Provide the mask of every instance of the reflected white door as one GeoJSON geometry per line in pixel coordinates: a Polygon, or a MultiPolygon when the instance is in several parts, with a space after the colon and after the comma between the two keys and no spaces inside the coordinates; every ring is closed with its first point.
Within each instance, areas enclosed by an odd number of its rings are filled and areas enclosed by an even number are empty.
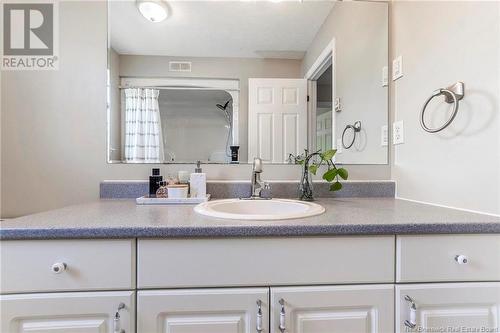
{"type": "Polygon", "coordinates": [[[271,288],[271,333],[281,333],[280,325],[288,333],[394,333],[394,285],[382,285],[348,286],[341,286],[295,287],[271,288]],[[283,306],[279,303],[283,299],[283,306]]]}
{"type": "Polygon", "coordinates": [[[196,289],[139,291],[137,313],[138,329],[137,333],[253,333],[257,331],[257,327],[262,328],[262,333],[268,333],[268,315],[269,311],[268,304],[268,288],[246,288],[236,289],[228,288],[226,289],[196,289]],[[261,308],[259,316],[258,303],[259,299],[261,308]]]}
{"type": "Polygon", "coordinates": [[[324,151],[331,149],[333,145],[332,136],[332,118],[333,114],[331,110],[316,116],[316,149],[324,151]]]}
{"type": "Polygon", "coordinates": [[[396,332],[400,333],[407,332],[497,332],[500,328],[500,283],[444,283],[442,284],[412,284],[396,286],[396,332]],[[412,311],[411,300],[415,304],[412,311]],[[407,301],[404,296],[409,296],[407,301]]]}
{"type": "Polygon", "coordinates": [[[0,299],[1,308],[0,333],[21,333],[25,332],[36,333],[108,333],[119,332],[123,329],[127,333],[133,333],[135,329],[134,316],[135,311],[134,304],[134,292],[129,291],[121,292],[85,292],[2,295],[0,299]],[[119,311],[120,316],[119,320],[115,320],[115,314],[122,302],[126,307],[119,311]]]}
{"type": "Polygon", "coordinates": [[[248,139],[248,161],[252,162],[254,157],[260,157],[265,163],[286,163],[290,154],[299,155],[307,146],[307,79],[280,79],[254,78],[249,80],[248,139]]]}

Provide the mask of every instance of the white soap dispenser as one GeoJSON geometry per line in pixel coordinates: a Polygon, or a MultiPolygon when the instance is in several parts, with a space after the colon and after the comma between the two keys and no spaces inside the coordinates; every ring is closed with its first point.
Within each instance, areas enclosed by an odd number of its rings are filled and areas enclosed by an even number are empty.
{"type": "Polygon", "coordinates": [[[205,198],[206,196],[206,174],[202,172],[201,165],[201,161],[197,161],[197,166],[194,173],[191,173],[190,178],[190,183],[191,197],[200,198],[205,198]]]}

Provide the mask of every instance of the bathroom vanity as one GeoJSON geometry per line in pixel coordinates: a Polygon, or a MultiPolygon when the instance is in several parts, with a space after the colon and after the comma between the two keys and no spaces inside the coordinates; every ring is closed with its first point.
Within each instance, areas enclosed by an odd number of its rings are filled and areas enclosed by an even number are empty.
{"type": "Polygon", "coordinates": [[[173,332],[313,332],[407,332],[424,328],[449,327],[498,328],[500,303],[500,218],[413,203],[390,198],[345,198],[318,200],[327,209],[324,214],[300,220],[242,221],[208,218],[194,213],[191,206],[147,207],[137,206],[130,200],[104,200],[2,222],[1,227],[1,332],[173,332]]]}

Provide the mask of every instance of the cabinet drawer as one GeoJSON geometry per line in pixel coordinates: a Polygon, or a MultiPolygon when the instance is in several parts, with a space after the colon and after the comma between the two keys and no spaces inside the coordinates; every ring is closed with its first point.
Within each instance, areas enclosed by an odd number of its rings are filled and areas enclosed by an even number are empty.
{"type": "Polygon", "coordinates": [[[214,239],[140,240],[138,242],[138,288],[210,287],[219,286],[249,286],[330,284],[394,282],[394,236],[381,236],[379,237],[318,237],[296,238],[214,239]]]}
{"type": "Polygon", "coordinates": [[[404,236],[397,236],[397,282],[428,282],[451,281],[500,281],[500,235],[438,235],[404,236]],[[457,256],[462,256],[465,262],[459,263],[457,256]]]}
{"type": "Polygon", "coordinates": [[[80,290],[125,289],[130,289],[134,287],[135,265],[135,255],[134,240],[60,240],[40,241],[29,240],[25,241],[0,241],[1,257],[1,293],[57,291],[80,290]],[[59,269],[58,274],[53,270],[59,269]]]}

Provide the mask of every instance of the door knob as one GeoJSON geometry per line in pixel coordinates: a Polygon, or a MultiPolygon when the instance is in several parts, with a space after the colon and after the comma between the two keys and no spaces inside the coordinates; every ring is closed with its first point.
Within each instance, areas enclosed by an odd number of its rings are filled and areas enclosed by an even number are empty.
{"type": "Polygon", "coordinates": [[[464,265],[462,264],[467,264],[468,262],[469,261],[467,256],[463,255],[456,255],[455,257],[455,261],[459,264],[464,265]]]}
{"type": "Polygon", "coordinates": [[[62,262],[63,263],[54,263],[51,267],[51,271],[56,274],[59,274],[63,272],[67,269],[67,267],[66,263],[62,262]]]}

